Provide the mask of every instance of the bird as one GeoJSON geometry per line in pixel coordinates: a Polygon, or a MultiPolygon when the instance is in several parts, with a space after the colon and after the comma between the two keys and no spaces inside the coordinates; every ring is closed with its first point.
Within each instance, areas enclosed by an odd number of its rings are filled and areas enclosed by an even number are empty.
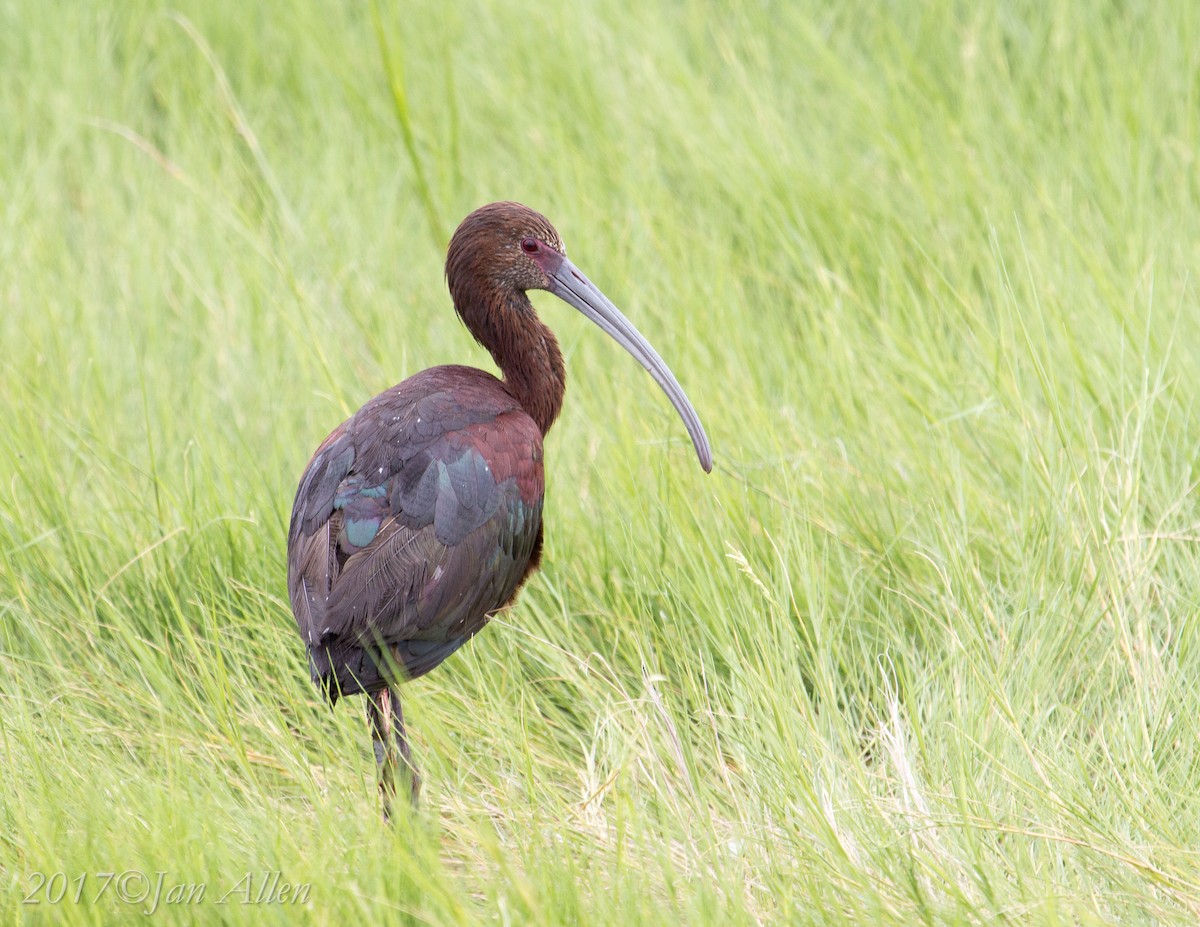
{"type": "Polygon", "coordinates": [[[548,290],[596,324],[647,369],[680,414],[704,471],[713,469],[712,450],[697,413],[669,368],[639,331],[569,259],[559,234],[541,213],[515,202],[495,202],[476,209],[461,222],[448,245],[445,274],[455,312],[476,341],[489,351],[502,376],[460,365],[437,366],[417,373],[368,401],[321,442],[299,480],[286,539],[288,595],[313,679],[332,707],[342,695],[365,694],[384,818],[391,817],[397,773],[406,778],[412,804],[416,807],[422,781],[411,753],[397,688],[442,664],[515,599],[524,581],[540,566],[543,544],[544,440],[563,407],[566,366],[556,338],[534,310],[527,291],[548,290]]]}

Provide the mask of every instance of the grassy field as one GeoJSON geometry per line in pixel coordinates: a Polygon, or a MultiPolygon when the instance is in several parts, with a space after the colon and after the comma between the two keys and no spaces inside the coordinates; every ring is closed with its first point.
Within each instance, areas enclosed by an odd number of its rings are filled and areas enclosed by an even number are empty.
{"type": "Polygon", "coordinates": [[[667,924],[1191,924],[1200,919],[1200,412],[1200,4],[1180,2],[917,2],[451,4],[113,0],[7,0],[0,20],[0,918],[75,925],[151,915],[164,923],[667,924]],[[718,465],[705,476],[672,409],[634,361],[553,297],[535,299],[565,347],[569,377],[566,411],[547,441],[547,557],[515,608],[435,673],[403,690],[426,789],[421,813],[382,826],[361,704],[326,709],[311,686],[285,597],[285,528],[296,480],[320,438],[367,397],[427,365],[491,362],[453,316],[441,271],[446,239],[462,215],[490,199],[520,199],[550,216],[577,262],[659,347],[707,423],[718,465]]]}

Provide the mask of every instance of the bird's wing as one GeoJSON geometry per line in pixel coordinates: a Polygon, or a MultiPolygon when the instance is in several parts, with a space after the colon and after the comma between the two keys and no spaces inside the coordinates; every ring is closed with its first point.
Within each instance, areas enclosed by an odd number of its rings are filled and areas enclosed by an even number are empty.
{"type": "Polygon", "coordinates": [[[539,542],[542,495],[541,435],[520,407],[445,391],[413,397],[404,393],[382,394],[330,435],[315,454],[299,485],[289,535],[289,591],[300,632],[314,657],[314,672],[342,652],[419,642],[395,652],[413,675],[431,667],[432,647],[472,635],[492,612],[512,598],[529,568],[539,542]]]}

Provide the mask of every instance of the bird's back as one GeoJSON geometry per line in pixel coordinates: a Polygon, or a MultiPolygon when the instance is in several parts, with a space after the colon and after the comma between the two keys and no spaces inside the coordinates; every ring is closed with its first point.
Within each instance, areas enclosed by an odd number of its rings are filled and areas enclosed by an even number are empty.
{"type": "Polygon", "coordinates": [[[481,628],[493,612],[510,602],[540,556],[543,487],[542,432],[496,377],[474,368],[446,365],[421,372],[370,400],[323,441],[302,476],[293,508],[288,543],[288,588],[299,631],[308,649],[314,679],[323,684],[331,696],[377,690],[398,676],[416,677],[436,666],[481,628]]]}

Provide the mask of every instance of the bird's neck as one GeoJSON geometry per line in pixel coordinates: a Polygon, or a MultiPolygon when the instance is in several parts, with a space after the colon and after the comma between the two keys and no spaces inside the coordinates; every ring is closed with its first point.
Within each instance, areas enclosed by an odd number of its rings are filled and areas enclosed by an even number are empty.
{"type": "Polygon", "coordinates": [[[483,314],[479,328],[469,324],[473,334],[489,351],[502,372],[504,385],[535,422],[543,435],[547,433],[560,412],[565,392],[565,365],[556,339],[548,327],[539,320],[527,295],[521,291],[500,296],[503,305],[483,314]]]}

